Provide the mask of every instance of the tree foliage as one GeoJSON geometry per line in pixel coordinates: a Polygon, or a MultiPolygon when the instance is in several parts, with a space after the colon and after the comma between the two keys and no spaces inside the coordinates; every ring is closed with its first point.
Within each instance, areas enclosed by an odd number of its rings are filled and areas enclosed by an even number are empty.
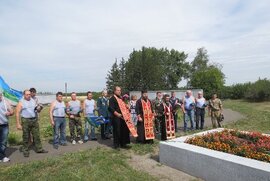
{"type": "Polygon", "coordinates": [[[180,52],[176,50],[161,49],[141,47],[143,48],[140,50],[133,50],[129,57],[127,61],[122,60],[119,65],[115,62],[112,67],[108,74],[107,79],[107,88],[112,89],[114,85],[119,85],[126,91],[146,89],[156,90],[161,89],[176,89],[180,81],[185,77],[187,77],[189,69],[189,64],[186,60],[187,56],[184,52],[180,52]],[[116,83],[113,81],[117,79],[116,83]]]}
{"type": "Polygon", "coordinates": [[[209,61],[209,57],[207,53],[207,51],[204,47],[197,49],[197,54],[194,59],[191,63],[191,68],[189,76],[189,80],[188,82],[190,87],[195,88],[200,88],[204,90],[204,94],[206,98],[210,98],[212,93],[218,93],[220,94],[223,87],[225,83],[225,76],[222,71],[222,67],[220,64],[214,63],[210,64],[209,61]]]}

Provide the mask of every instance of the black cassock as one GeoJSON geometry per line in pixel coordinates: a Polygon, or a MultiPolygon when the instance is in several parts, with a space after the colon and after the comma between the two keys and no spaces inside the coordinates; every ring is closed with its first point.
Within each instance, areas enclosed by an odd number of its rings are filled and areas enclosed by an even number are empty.
{"type": "Polygon", "coordinates": [[[115,111],[121,114],[122,114],[117,101],[115,97],[113,95],[109,100],[109,106],[108,110],[111,112],[112,116],[113,135],[114,142],[114,146],[117,147],[121,146],[122,147],[130,143],[130,139],[129,130],[124,120],[115,116],[114,113],[115,111]]]}
{"type": "MultiPolygon", "coordinates": [[[[152,138],[151,140],[147,140],[145,139],[145,135],[144,118],[143,113],[142,102],[141,97],[136,103],[136,114],[141,116],[142,120],[143,121],[138,121],[137,124],[137,132],[138,136],[137,138],[137,142],[142,143],[153,143],[153,142],[152,138]]],[[[152,109],[152,105],[151,105],[151,109],[152,109]]],[[[149,101],[151,102],[152,101],[148,100],[149,101]]]]}
{"type": "MultiPolygon", "coordinates": [[[[161,140],[167,140],[166,124],[165,112],[164,105],[162,104],[160,104],[158,111],[161,116],[162,114],[161,118],[160,127],[161,131],[160,129],[161,133],[161,140]]],[[[168,103],[167,105],[169,105],[168,103]]]]}

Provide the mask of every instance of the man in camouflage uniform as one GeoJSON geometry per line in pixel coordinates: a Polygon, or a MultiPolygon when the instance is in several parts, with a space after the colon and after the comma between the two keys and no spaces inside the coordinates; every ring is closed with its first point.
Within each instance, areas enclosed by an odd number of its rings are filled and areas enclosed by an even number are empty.
{"type": "Polygon", "coordinates": [[[219,127],[223,126],[221,124],[221,115],[223,110],[222,105],[221,99],[217,98],[217,94],[213,94],[211,100],[209,100],[209,114],[211,117],[212,124],[213,128],[216,128],[218,124],[218,128],[219,127]]]}
{"type": "MultiPolygon", "coordinates": [[[[30,91],[29,90],[25,90],[24,92],[24,96],[17,105],[16,116],[17,129],[22,130],[23,132],[23,145],[22,150],[25,157],[29,157],[29,137],[30,133],[32,134],[34,142],[35,147],[35,151],[38,153],[48,153],[48,151],[45,151],[42,147],[41,141],[40,139],[39,124],[37,120],[36,111],[36,103],[31,97],[30,91]]],[[[41,111],[39,110],[37,110],[37,111],[41,111]]]]}
{"type": "Polygon", "coordinates": [[[156,94],[156,98],[153,100],[153,104],[152,102],[155,118],[155,128],[156,134],[159,134],[160,132],[160,124],[162,115],[160,113],[159,108],[160,110],[160,105],[162,105],[162,94],[161,92],[157,92],[156,94]]]}
{"type": "Polygon", "coordinates": [[[82,109],[81,102],[77,99],[76,94],[77,93],[73,92],[71,94],[71,99],[67,104],[67,114],[69,118],[69,125],[71,140],[71,142],[74,146],[76,143],[76,137],[78,138],[78,142],[79,144],[83,144],[82,137],[82,123],[80,114],[82,111],[82,109]],[[75,129],[77,133],[77,135],[76,136],[75,129]]]}

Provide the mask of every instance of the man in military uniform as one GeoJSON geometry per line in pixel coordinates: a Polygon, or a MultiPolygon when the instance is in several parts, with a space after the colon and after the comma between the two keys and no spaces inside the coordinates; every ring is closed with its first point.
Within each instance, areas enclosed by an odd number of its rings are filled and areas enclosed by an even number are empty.
{"type": "Polygon", "coordinates": [[[153,109],[155,117],[155,130],[156,134],[160,134],[160,126],[162,114],[159,113],[162,111],[159,111],[160,107],[161,104],[163,103],[162,98],[162,93],[158,91],[157,93],[156,91],[156,97],[153,101],[152,106],[153,104],[153,109]]]}
{"type": "MultiPolygon", "coordinates": [[[[99,97],[97,101],[97,104],[98,116],[102,116],[103,117],[107,120],[109,119],[108,102],[108,100],[107,95],[108,95],[106,90],[105,89],[102,93],[102,97],[99,97]]],[[[109,139],[109,136],[108,123],[105,123],[101,124],[101,137],[103,140],[108,139],[109,139]]]]}
{"type": "Polygon", "coordinates": [[[175,131],[176,133],[178,129],[177,126],[178,115],[177,112],[177,106],[180,106],[180,101],[177,97],[176,99],[176,92],[172,91],[171,94],[170,100],[169,100],[171,105],[172,105],[174,119],[175,131]]]}
{"type": "Polygon", "coordinates": [[[221,100],[218,97],[217,99],[217,95],[216,93],[212,95],[212,98],[209,102],[209,114],[211,117],[212,124],[213,128],[216,128],[218,124],[218,128],[219,127],[223,126],[221,124],[221,116],[223,109],[221,100]]]}
{"type": "Polygon", "coordinates": [[[79,139],[78,142],[79,144],[83,144],[82,137],[82,125],[80,113],[82,112],[82,108],[81,103],[76,97],[76,93],[74,92],[72,92],[71,95],[71,102],[70,100],[67,104],[67,113],[69,117],[69,125],[71,140],[72,144],[75,145],[76,143],[76,137],[79,139]],[[75,130],[76,128],[77,135],[76,135],[75,130]]]}
{"type": "MultiPolygon", "coordinates": [[[[18,104],[17,107],[16,113],[16,117],[17,129],[22,130],[23,132],[23,146],[22,150],[25,157],[29,157],[29,137],[30,133],[32,134],[36,150],[34,150],[38,153],[48,153],[48,151],[45,151],[42,147],[41,141],[40,139],[39,124],[37,120],[37,116],[36,111],[36,102],[31,98],[31,94],[29,90],[25,90],[24,92],[24,96],[18,104]]],[[[37,110],[37,111],[41,111],[39,110],[37,110]]]]}

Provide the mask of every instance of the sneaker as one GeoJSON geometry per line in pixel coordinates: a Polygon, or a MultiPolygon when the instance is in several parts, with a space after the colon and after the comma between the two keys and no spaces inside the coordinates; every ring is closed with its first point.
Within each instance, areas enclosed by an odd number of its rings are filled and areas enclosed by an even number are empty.
{"type": "Polygon", "coordinates": [[[54,149],[58,149],[58,145],[53,145],[53,147],[54,149]]]}
{"type": "Polygon", "coordinates": [[[68,144],[66,143],[62,143],[59,145],[64,146],[68,146],[68,144]]]}
{"type": "Polygon", "coordinates": [[[72,144],[75,145],[76,143],[75,139],[74,141],[73,139],[72,144]]]}
{"type": "Polygon", "coordinates": [[[3,163],[10,162],[10,159],[8,157],[4,157],[2,160],[3,163]]]}
{"type": "Polygon", "coordinates": [[[97,138],[91,138],[92,141],[97,141],[97,138]]]}
{"type": "Polygon", "coordinates": [[[83,141],[81,140],[78,141],[79,144],[83,144],[83,141]]]}

